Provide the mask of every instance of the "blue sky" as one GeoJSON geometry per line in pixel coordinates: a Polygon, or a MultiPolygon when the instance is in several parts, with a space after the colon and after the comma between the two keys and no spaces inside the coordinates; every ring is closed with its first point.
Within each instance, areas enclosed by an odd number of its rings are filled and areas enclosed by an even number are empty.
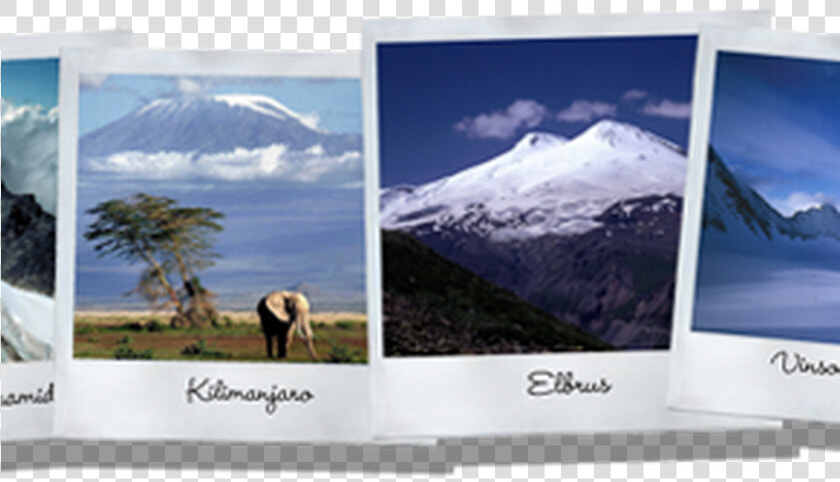
{"type": "Polygon", "coordinates": [[[380,160],[381,183],[383,187],[406,183],[419,184],[462,170],[508,149],[527,131],[545,131],[572,137],[601,118],[608,117],[635,124],[665,137],[685,147],[687,143],[696,36],[684,37],[640,37],[462,42],[390,43],[379,45],[377,50],[380,160]]]}
{"type": "Polygon", "coordinates": [[[289,77],[220,77],[125,75],[83,76],[81,80],[80,102],[85,102],[86,108],[80,117],[79,131],[82,135],[105,125],[156,99],[198,93],[209,95],[242,93],[245,88],[248,94],[270,96],[298,113],[305,114],[317,113],[320,119],[319,126],[332,132],[361,133],[361,106],[359,100],[359,83],[354,79],[297,78],[289,77]]]}
{"type": "Polygon", "coordinates": [[[709,140],[733,171],[747,182],[783,213],[789,215],[797,210],[824,203],[830,203],[840,206],[840,114],[840,62],[721,52],[718,59],[714,91],[713,116],[709,140]]]}
{"type": "MultiPolygon", "coordinates": [[[[142,267],[112,258],[99,258],[82,235],[93,220],[85,211],[100,202],[140,192],[176,199],[181,206],[205,206],[222,212],[224,231],[218,234],[214,247],[222,257],[217,263],[200,274],[204,285],[218,294],[220,308],[251,310],[262,296],[272,290],[290,288],[300,283],[307,283],[319,292],[312,297],[314,311],[351,310],[365,312],[363,190],[363,170],[359,167],[342,173],[348,182],[340,185],[315,178],[291,179],[269,175],[237,179],[188,175],[149,176],[142,169],[132,174],[83,168],[78,171],[76,304],[81,308],[146,308],[140,297],[122,295],[134,288],[142,267]]],[[[83,132],[112,121],[152,100],[178,95],[184,90],[199,88],[205,94],[269,95],[300,113],[317,115],[322,128],[361,134],[361,92],[358,80],[338,79],[333,80],[234,78],[190,78],[178,85],[184,78],[144,76],[112,76],[83,86],[80,98],[80,116],[86,127],[83,132]]],[[[254,155],[243,152],[210,156],[206,162],[251,163],[254,155]]],[[[151,162],[154,155],[150,154],[136,162],[151,162]]],[[[80,165],[85,166],[88,160],[80,158],[80,165]]],[[[176,151],[173,156],[190,156],[176,151]]],[[[266,159],[270,152],[258,155],[266,159]]]]}
{"type": "Polygon", "coordinates": [[[16,105],[33,104],[38,104],[47,109],[56,107],[58,103],[58,83],[59,63],[58,59],[38,59],[36,60],[3,60],[2,65],[2,96],[16,105]]]}

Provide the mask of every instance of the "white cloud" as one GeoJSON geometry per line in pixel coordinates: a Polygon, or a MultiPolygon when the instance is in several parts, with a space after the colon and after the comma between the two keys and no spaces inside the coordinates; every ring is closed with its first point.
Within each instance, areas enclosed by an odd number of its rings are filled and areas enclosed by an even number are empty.
{"type": "Polygon", "coordinates": [[[468,137],[479,138],[508,139],[512,137],[522,128],[532,128],[540,124],[548,113],[548,109],[543,105],[533,100],[521,99],[514,102],[504,110],[500,110],[489,113],[482,113],[474,117],[465,117],[453,126],[456,131],[465,133],[468,137]]]}
{"type": "Polygon", "coordinates": [[[84,73],[80,75],[79,80],[81,88],[84,89],[94,90],[99,88],[106,82],[109,77],[109,74],[90,73],[84,73]]]}
{"type": "Polygon", "coordinates": [[[840,206],[840,200],[833,196],[820,192],[814,194],[802,191],[793,191],[784,198],[771,200],[772,205],[777,208],[780,212],[786,216],[790,216],[799,211],[805,210],[810,208],[822,206],[824,204],[831,204],[835,206],[840,206]]]}
{"type": "Polygon", "coordinates": [[[629,102],[635,101],[647,98],[649,95],[647,91],[639,89],[631,89],[624,93],[621,98],[622,101],[629,102]]]}
{"type": "Polygon", "coordinates": [[[691,102],[675,102],[668,99],[663,99],[658,103],[650,101],[645,104],[638,112],[650,116],[667,118],[672,119],[690,119],[691,115],[691,102]]]}
{"type": "Polygon", "coordinates": [[[357,151],[350,151],[337,155],[326,155],[322,146],[316,145],[302,151],[289,151],[285,145],[275,144],[262,148],[251,149],[239,148],[226,153],[204,154],[173,152],[147,153],[135,151],[121,153],[102,158],[91,159],[86,162],[87,168],[94,172],[114,175],[120,178],[159,180],[186,180],[250,181],[268,179],[297,183],[321,183],[327,185],[342,185],[356,181],[362,177],[362,154],[357,151]]]}
{"type": "Polygon", "coordinates": [[[177,88],[180,93],[184,95],[194,95],[201,94],[204,89],[200,82],[189,78],[183,77],[179,77],[177,80],[177,88]]]}
{"type": "Polygon", "coordinates": [[[617,113],[617,107],[616,105],[598,101],[581,100],[576,100],[556,115],[557,120],[570,123],[579,123],[590,122],[595,119],[607,117],[615,117],[617,113]]]}
{"type": "Polygon", "coordinates": [[[58,109],[45,110],[41,105],[15,106],[3,99],[0,108],[2,112],[2,125],[0,129],[2,133],[2,179],[8,189],[15,193],[32,193],[42,208],[51,213],[56,214],[57,175],[58,109]]]}

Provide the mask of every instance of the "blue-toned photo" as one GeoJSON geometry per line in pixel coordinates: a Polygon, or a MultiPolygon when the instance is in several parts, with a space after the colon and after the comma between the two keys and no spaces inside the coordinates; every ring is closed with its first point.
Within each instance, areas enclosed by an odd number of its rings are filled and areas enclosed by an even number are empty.
{"type": "Polygon", "coordinates": [[[693,330],[829,343],[840,342],[840,153],[840,62],[721,52],[718,57],[715,82],[693,321],[693,330]]]}
{"type": "Polygon", "coordinates": [[[458,42],[384,43],[377,46],[381,242],[383,261],[383,329],[385,356],[450,355],[668,349],[670,340],[675,268],[685,174],[696,36],[664,36],[458,42]]]}
{"type": "Polygon", "coordinates": [[[359,80],[334,78],[190,77],[144,75],[84,75],[80,78],[74,355],[81,358],[195,360],[276,360],[357,363],[366,361],[366,296],[364,271],[363,172],[359,80]]]}
{"type": "Polygon", "coordinates": [[[55,59],[3,60],[2,65],[2,192],[2,331],[2,362],[42,361],[52,358],[53,328],[53,302],[55,267],[55,224],[57,190],[58,84],[59,61],[55,59]]]}

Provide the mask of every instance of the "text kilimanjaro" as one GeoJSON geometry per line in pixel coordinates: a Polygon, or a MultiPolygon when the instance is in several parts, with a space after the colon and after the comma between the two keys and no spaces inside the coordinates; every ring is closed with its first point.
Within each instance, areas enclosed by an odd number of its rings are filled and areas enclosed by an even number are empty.
{"type": "Polygon", "coordinates": [[[188,381],[186,393],[187,402],[191,404],[195,401],[207,403],[216,402],[232,402],[265,403],[265,410],[270,415],[274,413],[281,403],[299,403],[304,404],[315,398],[309,390],[302,390],[283,388],[273,384],[269,390],[258,388],[231,388],[221,379],[211,382],[211,378],[205,378],[198,383],[195,377],[191,377],[188,381]]]}

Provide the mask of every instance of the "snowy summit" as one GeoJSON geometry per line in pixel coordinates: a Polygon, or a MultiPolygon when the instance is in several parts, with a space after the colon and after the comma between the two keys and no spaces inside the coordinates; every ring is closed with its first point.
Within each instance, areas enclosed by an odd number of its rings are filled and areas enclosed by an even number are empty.
{"type": "Polygon", "coordinates": [[[585,232],[600,226],[594,217],[619,200],[655,194],[682,196],[686,165],[684,151],[673,143],[635,126],[611,120],[602,120],[571,140],[551,134],[531,132],[525,135],[509,150],[491,159],[451,175],[420,186],[399,186],[382,190],[380,198],[381,224],[386,229],[439,231],[453,229],[499,240],[530,238],[551,233],[564,235],[585,232]]]}

